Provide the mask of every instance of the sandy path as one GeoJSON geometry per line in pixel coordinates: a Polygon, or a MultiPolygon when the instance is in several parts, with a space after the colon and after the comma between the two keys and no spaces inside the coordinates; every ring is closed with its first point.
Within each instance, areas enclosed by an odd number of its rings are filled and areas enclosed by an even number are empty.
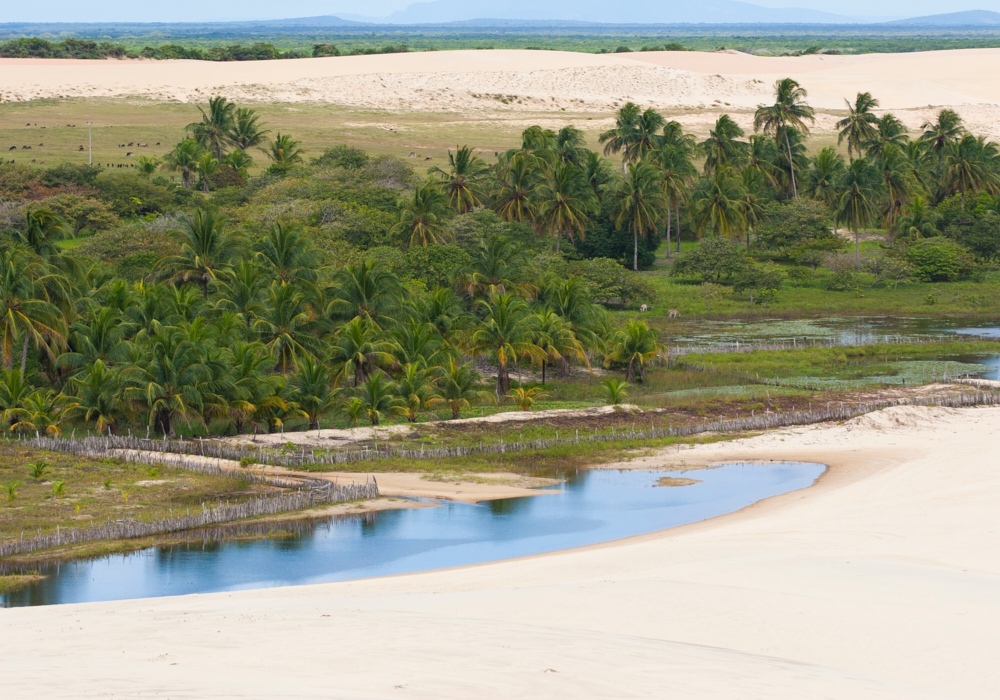
{"type": "MultiPolygon", "coordinates": [[[[831,131],[845,100],[864,90],[870,91],[914,130],[940,106],[958,107],[972,129],[1000,138],[1000,49],[965,50],[848,56],[760,57],[737,53],[659,52],[607,55],[525,50],[457,51],[254,62],[219,63],[192,61],[99,61],[0,59],[0,100],[15,101],[57,97],[133,97],[163,101],[200,102],[217,93],[243,101],[331,103],[364,110],[454,112],[475,116],[527,113],[574,114],[608,115],[624,99],[670,111],[689,127],[706,126],[719,111],[750,110],[770,98],[773,82],[779,77],[793,76],[810,91],[810,102],[819,109],[818,131],[831,131]]],[[[749,127],[748,113],[737,119],[749,127]]]]}
{"type": "Polygon", "coordinates": [[[0,611],[0,662],[5,698],[165,697],[174,698],[544,698],[625,697],[749,699],[994,698],[1000,679],[996,658],[1000,603],[1000,477],[994,448],[1000,431],[1000,409],[953,410],[898,408],[836,426],[799,428],[723,445],[696,448],[682,453],[688,463],[724,458],[779,457],[827,461],[833,468],[817,485],[712,521],[608,545],[463,569],[356,582],[114,603],[0,611]]]}

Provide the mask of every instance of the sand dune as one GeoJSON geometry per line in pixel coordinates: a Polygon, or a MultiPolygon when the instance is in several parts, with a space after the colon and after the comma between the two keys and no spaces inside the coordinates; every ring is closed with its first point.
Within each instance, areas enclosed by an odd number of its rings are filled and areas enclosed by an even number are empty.
{"type": "MultiPolygon", "coordinates": [[[[886,109],[896,110],[907,125],[916,128],[939,106],[960,107],[969,124],[976,129],[1000,137],[1000,70],[1000,48],[950,51],[850,56],[759,57],[741,53],[653,52],[608,55],[522,50],[436,52],[239,63],[184,61],[99,61],[0,59],[0,100],[15,101],[57,97],[120,97],[191,102],[219,93],[244,101],[305,102],[332,103],[365,110],[457,112],[472,115],[518,112],[589,113],[608,115],[625,99],[683,114],[689,124],[706,124],[712,113],[725,110],[750,110],[770,97],[773,81],[791,75],[809,89],[811,103],[825,113],[844,109],[843,99],[865,89],[876,95],[886,109]]],[[[831,130],[835,117],[821,116],[819,130],[831,130]]]]}
{"type": "Polygon", "coordinates": [[[525,698],[844,699],[993,699],[1000,684],[996,654],[1000,607],[1000,534],[996,513],[1000,490],[995,448],[1000,429],[1000,409],[897,408],[837,425],[800,428],[660,455],[657,463],[698,463],[723,459],[802,459],[827,462],[832,468],[816,485],[704,523],[608,545],[462,569],[346,583],[99,604],[0,611],[0,662],[5,698],[167,697],[172,698],[525,698]]]}

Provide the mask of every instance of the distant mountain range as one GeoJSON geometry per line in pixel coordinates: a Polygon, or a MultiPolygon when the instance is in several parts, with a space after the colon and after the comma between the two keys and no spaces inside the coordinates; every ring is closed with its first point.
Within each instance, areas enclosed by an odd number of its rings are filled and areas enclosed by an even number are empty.
{"type": "Polygon", "coordinates": [[[886,23],[895,26],[934,27],[987,27],[1000,26],[1000,13],[982,10],[967,11],[934,15],[898,20],[886,23]]]}

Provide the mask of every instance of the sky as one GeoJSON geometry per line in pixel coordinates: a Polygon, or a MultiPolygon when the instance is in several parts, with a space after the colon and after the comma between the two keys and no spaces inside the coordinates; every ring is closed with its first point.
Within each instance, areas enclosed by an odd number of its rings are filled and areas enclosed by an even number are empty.
{"type": "MultiPolygon", "coordinates": [[[[145,22],[216,21],[289,18],[344,13],[374,17],[383,16],[412,4],[410,0],[286,0],[277,4],[272,0],[216,0],[212,3],[201,0],[71,0],[1,0],[0,5],[0,22],[86,22],[91,21],[145,22]]],[[[953,0],[945,4],[937,0],[805,0],[746,0],[754,4],[770,7],[801,7],[852,16],[907,17],[975,9],[1000,11],[1000,0],[953,0]]]]}

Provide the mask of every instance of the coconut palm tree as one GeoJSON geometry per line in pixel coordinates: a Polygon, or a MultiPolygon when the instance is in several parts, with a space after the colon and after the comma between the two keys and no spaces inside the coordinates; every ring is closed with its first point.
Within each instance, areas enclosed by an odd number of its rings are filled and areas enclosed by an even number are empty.
{"type": "Polygon", "coordinates": [[[585,180],[597,196],[606,184],[610,183],[614,174],[609,163],[596,152],[592,151],[587,151],[585,160],[582,168],[585,180]]]}
{"type": "Polygon", "coordinates": [[[178,285],[192,282],[200,286],[204,300],[208,298],[210,286],[221,277],[226,277],[232,268],[232,263],[241,250],[241,240],[226,230],[229,218],[206,209],[197,209],[193,216],[184,215],[179,220],[180,225],[179,232],[182,238],[180,253],[166,256],[159,261],[156,266],[164,277],[170,279],[173,284],[178,285]]]}
{"type": "Polygon", "coordinates": [[[164,167],[168,170],[181,173],[182,187],[190,189],[192,176],[197,171],[198,163],[205,150],[201,143],[195,139],[185,139],[176,145],[164,158],[164,167]]]}
{"type": "Polygon", "coordinates": [[[414,189],[411,199],[401,199],[398,204],[399,210],[399,220],[390,231],[400,231],[408,238],[410,247],[417,245],[426,246],[446,242],[445,224],[448,214],[448,200],[435,183],[427,183],[414,189]]]}
{"type": "Polygon", "coordinates": [[[249,168],[253,166],[254,162],[252,157],[248,153],[241,149],[235,149],[226,155],[221,164],[230,168],[236,172],[245,181],[249,179],[249,168]]]}
{"type": "Polygon", "coordinates": [[[887,230],[894,230],[897,219],[903,209],[919,191],[919,183],[912,169],[912,165],[900,147],[888,143],[882,153],[882,157],[874,161],[875,165],[879,172],[881,181],[883,224],[887,230]]]}
{"type": "Polygon", "coordinates": [[[924,131],[920,139],[928,144],[929,151],[941,158],[947,148],[961,139],[967,133],[959,115],[951,109],[942,109],[938,114],[936,121],[927,121],[921,127],[924,131]]]}
{"type": "Polygon", "coordinates": [[[337,394],[335,388],[335,379],[325,364],[306,354],[300,358],[295,372],[292,376],[290,384],[292,398],[309,422],[309,428],[315,430],[319,429],[319,421],[322,416],[332,411],[337,406],[337,394]]]}
{"type": "Polygon", "coordinates": [[[472,368],[471,363],[460,364],[452,358],[439,379],[439,391],[451,410],[453,419],[459,418],[462,410],[469,408],[474,404],[489,402],[497,402],[494,394],[479,387],[480,375],[472,368]]]}
{"type": "Polygon", "coordinates": [[[279,131],[274,139],[270,141],[269,146],[264,152],[272,162],[274,167],[280,170],[286,169],[292,165],[297,164],[302,162],[305,151],[301,147],[301,142],[292,138],[290,135],[282,134],[279,131]]]}
{"type": "Polygon", "coordinates": [[[517,152],[509,156],[502,156],[497,166],[496,188],[493,197],[493,205],[499,217],[507,221],[532,221],[535,215],[534,193],[540,161],[533,155],[517,152]]]}
{"type": "Polygon", "coordinates": [[[206,152],[201,155],[196,164],[196,169],[199,175],[203,192],[210,193],[210,178],[219,171],[219,161],[210,153],[206,152]]]}
{"type": "Polygon", "coordinates": [[[704,171],[708,174],[713,173],[716,169],[738,165],[744,158],[748,149],[748,143],[737,140],[744,135],[743,129],[726,114],[721,114],[709,133],[709,137],[698,146],[705,155],[704,171]]]}
{"type": "Polygon", "coordinates": [[[571,243],[577,238],[584,239],[590,215],[596,212],[599,206],[598,200],[579,168],[569,163],[556,163],[545,172],[535,191],[537,205],[536,224],[541,231],[555,238],[557,254],[559,252],[561,239],[565,235],[571,243]]]}
{"type": "Polygon", "coordinates": [[[50,437],[61,437],[63,423],[71,418],[78,406],[73,399],[50,389],[40,390],[34,391],[25,399],[17,421],[10,427],[11,431],[22,431],[30,433],[42,433],[50,437]]]}
{"type": "Polygon", "coordinates": [[[303,357],[320,352],[321,348],[320,342],[310,331],[315,321],[315,314],[307,302],[306,295],[295,285],[276,280],[271,285],[265,298],[262,309],[253,322],[252,328],[277,361],[277,371],[285,374],[297,367],[303,357]]]}
{"type": "Polygon", "coordinates": [[[441,372],[437,369],[428,369],[420,362],[403,364],[397,383],[397,390],[404,403],[404,414],[408,422],[415,422],[420,414],[443,402],[444,398],[437,391],[437,377],[441,372]]]}
{"type": "Polygon", "coordinates": [[[845,172],[839,188],[841,192],[837,214],[838,218],[846,223],[851,231],[855,234],[857,262],[860,266],[859,237],[860,229],[871,225],[878,215],[879,173],[868,158],[857,158],[849,165],[845,172]]]}
{"type": "Polygon", "coordinates": [[[909,141],[905,125],[894,115],[889,112],[876,121],[877,131],[875,136],[864,144],[868,157],[877,160],[883,158],[888,150],[894,148],[902,151],[909,141]]]}
{"type": "Polygon", "coordinates": [[[559,161],[579,167],[583,165],[588,152],[585,147],[586,143],[584,132],[570,125],[563,127],[556,133],[553,146],[553,152],[559,161]]]}
{"type": "Polygon", "coordinates": [[[665,201],[667,258],[671,258],[672,210],[676,212],[676,226],[678,241],[680,233],[680,205],[687,200],[691,182],[695,175],[695,168],[691,158],[690,142],[665,138],[659,149],[651,156],[651,161],[660,170],[662,177],[661,184],[665,201]]]}
{"type": "Polygon", "coordinates": [[[692,216],[696,231],[700,236],[711,226],[716,235],[739,239],[747,224],[747,218],[742,206],[746,195],[741,180],[735,177],[730,169],[717,169],[712,176],[701,180],[692,194],[692,216]]]}
{"type": "Polygon", "coordinates": [[[468,342],[470,351],[476,356],[487,356],[497,367],[496,394],[499,401],[510,390],[509,367],[523,358],[538,361],[544,352],[533,342],[537,326],[537,319],[524,299],[511,293],[497,293],[486,299],[479,299],[476,305],[482,319],[472,332],[468,342]]]}
{"type": "Polygon", "coordinates": [[[224,148],[230,141],[235,119],[236,105],[228,101],[225,97],[218,96],[210,99],[207,111],[200,106],[198,108],[202,116],[201,121],[189,124],[187,128],[198,142],[213,152],[217,161],[222,161],[224,148]]]}
{"type": "Polygon", "coordinates": [[[217,304],[218,309],[234,311],[242,317],[247,328],[251,327],[256,318],[264,311],[264,298],[270,277],[266,274],[264,269],[253,260],[243,259],[235,266],[231,274],[219,284],[219,292],[217,304]]]}
{"type": "Polygon", "coordinates": [[[943,172],[942,187],[947,194],[961,193],[961,207],[964,212],[967,191],[984,190],[994,195],[998,190],[997,168],[999,159],[997,145],[980,137],[967,134],[945,148],[942,159],[943,172]]]}
{"type": "Polygon", "coordinates": [[[317,271],[320,265],[320,257],[310,237],[305,235],[297,226],[277,223],[269,227],[268,232],[253,244],[254,258],[262,267],[282,281],[289,283],[315,283],[318,279],[317,271]]]}
{"type": "Polygon", "coordinates": [[[45,350],[54,361],[56,359],[51,347],[65,344],[67,332],[65,318],[56,305],[52,303],[47,287],[51,286],[56,275],[48,270],[44,265],[15,248],[0,248],[0,350],[4,368],[11,369],[13,365],[15,346],[20,345],[21,359],[21,372],[25,370],[29,343],[45,350]]]}
{"type": "Polygon", "coordinates": [[[361,402],[366,415],[373,426],[378,426],[383,420],[391,415],[397,415],[404,414],[406,410],[403,399],[397,394],[398,387],[395,382],[391,381],[385,373],[380,371],[375,371],[363,382],[358,385],[356,391],[356,396],[361,402]]]}
{"type": "Polygon", "coordinates": [[[461,287],[471,296],[487,296],[498,293],[514,292],[526,297],[533,297],[537,291],[537,287],[529,281],[527,272],[528,258],[526,252],[504,235],[492,235],[480,242],[479,250],[473,258],[469,271],[463,274],[458,281],[461,287]]]}
{"type": "Polygon", "coordinates": [[[469,146],[456,147],[457,150],[448,152],[449,167],[447,171],[437,167],[431,168],[428,173],[437,176],[441,179],[448,202],[460,215],[480,206],[479,192],[480,180],[488,168],[469,146]]]}
{"type": "Polygon", "coordinates": [[[794,162],[791,144],[788,135],[788,130],[793,129],[805,135],[809,133],[805,121],[814,121],[814,110],[803,101],[807,95],[807,91],[791,78],[785,78],[777,81],[775,85],[775,103],[770,106],[762,106],[757,109],[754,119],[754,129],[772,135],[778,141],[783,141],[787,153],[793,197],[797,198],[794,162]]]}
{"type": "Polygon", "coordinates": [[[896,222],[896,227],[900,235],[913,240],[937,236],[941,233],[937,228],[940,217],[927,203],[922,197],[915,197],[904,210],[903,214],[896,222]]]}
{"type": "Polygon", "coordinates": [[[567,278],[551,276],[545,285],[542,300],[546,308],[554,312],[569,323],[575,335],[585,347],[597,349],[600,347],[600,338],[598,334],[605,322],[606,317],[603,308],[592,301],[590,291],[584,281],[578,277],[567,278]]]}
{"type": "Polygon", "coordinates": [[[36,389],[26,380],[24,372],[19,369],[3,367],[0,371],[0,421],[6,430],[11,430],[24,414],[26,402],[36,389]]]}
{"type": "Polygon", "coordinates": [[[642,112],[639,106],[631,102],[627,102],[620,108],[616,114],[615,126],[611,129],[604,132],[599,136],[599,142],[604,145],[604,156],[621,153],[626,160],[630,160],[630,146],[634,142],[637,125],[642,112]]]}
{"type": "Polygon", "coordinates": [[[846,168],[845,160],[831,145],[820,150],[810,161],[810,165],[806,175],[805,190],[807,195],[824,203],[832,210],[836,210],[836,205],[839,199],[839,192],[838,188],[846,168]]]}
{"type": "Polygon", "coordinates": [[[228,136],[228,141],[237,149],[244,152],[260,146],[268,132],[259,121],[259,116],[254,110],[247,108],[237,108],[233,114],[232,124],[228,136]]]}
{"type": "Polygon", "coordinates": [[[185,339],[179,328],[163,328],[160,332],[139,343],[137,348],[140,361],[123,369],[121,376],[124,386],[123,397],[148,414],[148,424],[165,435],[176,437],[176,420],[201,415],[204,400],[201,391],[202,385],[211,379],[211,373],[204,363],[201,349],[185,339]]]}
{"type": "Polygon", "coordinates": [[[853,161],[853,154],[862,155],[864,144],[876,138],[878,131],[877,124],[878,118],[873,111],[880,103],[868,92],[859,92],[853,105],[849,101],[845,100],[848,110],[848,116],[837,122],[836,127],[839,131],[838,136],[838,146],[846,140],[849,158],[853,161]]]}
{"type": "Polygon", "coordinates": [[[99,434],[113,428],[124,415],[125,407],[121,394],[121,385],[117,373],[108,367],[101,359],[97,359],[82,372],[69,381],[84,421],[92,424],[99,434]]]}
{"type": "Polygon", "coordinates": [[[139,156],[137,167],[140,173],[147,176],[154,174],[161,166],[161,160],[156,156],[139,156]]]}
{"type": "Polygon", "coordinates": [[[380,330],[384,324],[392,322],[392,316],[398,308],[405,293],[403,286],[395,275],[380,268],[374,260],[366,259],[355,265],[350,265],[336,273],[333,286],[327,290],[327,295],[330,299],[325,310],[326,315],[335,320],[345,320],[361,317],[380,330]]]}
{"type": "Polygon", "coordinates": [[[660,342],[658,333],[641,321],[631,320],[626,323],[625,328],[614,333],[608,343],[609,351],[605,357],[605,365],[619,364],[626,366],[626,381],[632,383],[644,381],[646,365],[657,357],[665,357],[666,347],[660,342]]]}
{"type": "Polygon", "coordinates": [[[379,366],[390,366],[393,361],[394,344],[382,336],[378,328],[368,321],[360,317],[355,317],[339,329],[333,340],[330,357],[332,361],[341,365],[341,375],[345,377],[353,375],[354,386],[358,386],[370,377],[379,366]]]}
{"type": "Polygon", "coordinates": [[[647,162],[628,163],[625,176],[618,181],[610,193],[613,220],[618,230],[626,229],[633,234],[634,249],[633,253],[633,270],[638,272],[638,241],[640,236],[645,238],[654,231],[665,215],[667,202],[663,192],[661,174],[657,168],[647,162]]]}
{"type": "Polygon", "coordinates": [[[546,384],[546,368],[554,362],[567,361],[572,356],[589,365],[586,354],[582,345],[574,333],[571,325],[561,316],[550,310],[535,311],[536,322],[534,342],[540,349],[538,361],[540,366],[542,384],[546,384]]]}
{"type": "Polygon", "coordinates": [[[225,348],[231,373],[233,399],[230,403],[229,415],[238,434],[249,428],[256,430],[266,427],[269,431],[281,425],[280,416],[289,410],[290,405],[283,394],[286,387],[285,375],[273,372],[276,365],[275,359],[261,342],[240,342],[225,348]]]}
{"type": "Polygon", "coordinates": [[[441,333],[431,322],[418,318],[413,318],[397,326],[390,334],[394,346],[391,351],[398,365],[415,364],[422,364],[429,367],[439,366],[454,352],[453,348],[447,346],[441,333]]]}

